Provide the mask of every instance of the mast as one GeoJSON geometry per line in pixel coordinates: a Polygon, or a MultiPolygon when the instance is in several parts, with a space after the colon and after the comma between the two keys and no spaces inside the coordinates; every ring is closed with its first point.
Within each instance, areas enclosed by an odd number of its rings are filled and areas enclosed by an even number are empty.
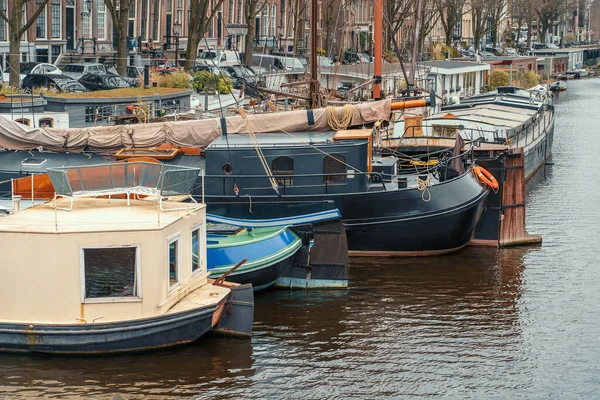
{"type": "Polygon", "coordinates": [[[311,0],[311,36],[310,59],[311,72],[310,95],[310,108],[313,109],[321,106],[320,102],[318,74],[317,53],[317,30],[318,8],[317,0],[311,0]]]}
{"type": "Polygon", "coordinates": [[[422,0],[418,0],[417,11],[415,22],[415,28],[414,41],[412,51],[412,56],[410,68],[410,78],[411,82],[407,82],[407,86],[411,87],[415,87],[415,71],[416,65],[418,61],[418,50],[420,27],[420,21],[422,9],[422,0]]]}
{"type": "Polygon", "coordinates": [[[383,11],[382,13],[383,5],[383,0],[374,0],[374,29],[373,33],[374,37],[374,71],[373,98],[377,100],[381,99],[382,66],[382,45],[383,11]]]}

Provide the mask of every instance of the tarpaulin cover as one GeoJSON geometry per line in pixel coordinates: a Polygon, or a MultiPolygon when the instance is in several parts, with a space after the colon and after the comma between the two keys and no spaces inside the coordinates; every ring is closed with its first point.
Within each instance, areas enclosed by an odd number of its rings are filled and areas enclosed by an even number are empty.
{"type": "MultiPolygon", "coordinates": [[[[197,120],[175,121],[140,124],[90,127],[82,128],[52,128],[30,127],[17,122],[0,117],[0,148],[15,150],[27,150],[37,148],[59,152],[63,151],[80,152],[87,148],[94,150],[107,150],[132,147],[141,148],[155,147],[167,142],[176,146],[191,148],[205,147],[222,134],[219,118],[197,120]]],[[[247,123],[240,115],[226,118],[227,134],[245,134],[250,129],[256,133],[312,131],[330,131],[326,108],[312,110],[311,124],[306,110],[276,112],[268,114],[249,114],[247,123]]],[[[391,100],[384,100],[376,102],[362,103],[355,106],[351,126],[358,126],[390,118],[391,100]]],[[[337,107],[338,117],[342,118],[342,107],[337,107]]]]}

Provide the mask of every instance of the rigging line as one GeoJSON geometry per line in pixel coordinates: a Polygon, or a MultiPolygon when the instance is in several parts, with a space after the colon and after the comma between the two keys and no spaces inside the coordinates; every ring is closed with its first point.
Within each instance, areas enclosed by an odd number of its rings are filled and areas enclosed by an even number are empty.
{"type": "Polygon", "coordinates": [[[286,134],[304,144],[314,149],[319,152],[336,160],[342,164],[357,171],[357,172],[361,174],[366,174],[359,169],[340,160],[310,143],[303,140],[289,132],[281,128],[279,128],[270,122],[261,118],[261,115],[257,114],[255,118],[261,119],[263,123],[267,123],[278,130],[286,134]]]}
{"type": "Polygon", "coordinates": [[[260,161],[275,192],[279,195],[278,184],[272,173],[270,168],[263,153],[257,138],[249,120],[248,120],[247,116],[242,109],[240,113],[245,122],[247,130],[253,144],[258,155],[260,161]]]}

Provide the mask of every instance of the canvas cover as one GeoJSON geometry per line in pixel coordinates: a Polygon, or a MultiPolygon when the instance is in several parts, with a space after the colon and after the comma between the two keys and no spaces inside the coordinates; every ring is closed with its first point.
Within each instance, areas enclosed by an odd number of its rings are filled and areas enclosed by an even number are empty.
{"type": "MultiPolygon", "coordinates": [[[[30,127],[17,122],[0,117],[0,148],[11,150],[28,150],[38,148],[58,152],[66,151],[80,152],[87,148],[94,150],[111,150],[127,147],[146,148],[159,146],[165,142],[176,146],[192,148],[204,148],[222,134],[222,121],[218,118],[199,120],[176,121],[126,125],[88,127],[84,128],[50,128],[30,127]]],[[[285,111],[266,114],[249,114],[246,121],[240,116],[225,117],[226,134],[246,134],[252,129],[255,133],[325,131],[331,130],[328,124],[328,118],[326,109],[285,111]]],[[[375,102],[357,104],[353,113],[351,126],[360,126],[389,118],[391,110],[391,99],[375,102]]],[[[337,107],[339,119],[342,115],[342,107],[337,107]]]]}

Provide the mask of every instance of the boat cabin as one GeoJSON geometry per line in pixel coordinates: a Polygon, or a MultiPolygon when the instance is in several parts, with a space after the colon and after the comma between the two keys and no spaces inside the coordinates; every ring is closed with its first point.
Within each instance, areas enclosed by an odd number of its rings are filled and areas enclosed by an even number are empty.
{"type": "Polygon", "coordinates": [[[206,218],[205,205],[192,202],[183,203],[162,198],[171,189],[171,195],[186,191],[191,184],[183,181],[192,168],[144,169],[139,162],[91,167],[55,169],[49,174],[56,191],[63,197],[13,213],[0,219],[0,250],[4,258],[0,268],[0,300],[4,305],[0,313],[0,334],[0,350],[58,353],[91,353],[142,350],[192,341],[216,326],[223,310],[234,290],[229,285],[213,286],[208,279],[206,255],[206,218]]]}
{"type": "Polygon", "coordinates": [[[318,133],[295,133],[291,135],[283,133],[256,134],[257,145],[249,135],[230,135],[217,138],[205,151],[206,173],[205,183],[206,193],[210,195],[234,195],[237,186],[240,195],[271,195],[276,194],[268,177],[267,168],[277,184],[279,193],[283,195],[330,194],[361,192],[366,191],[370,183],[372,140],[371,129],[362,130],[318,133]]]}

